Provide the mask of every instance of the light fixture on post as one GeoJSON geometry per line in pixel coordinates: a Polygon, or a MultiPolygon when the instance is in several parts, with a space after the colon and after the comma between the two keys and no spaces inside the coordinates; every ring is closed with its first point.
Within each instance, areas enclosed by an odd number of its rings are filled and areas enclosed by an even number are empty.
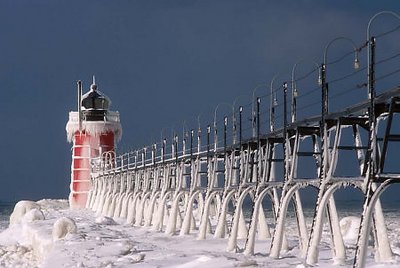
{"type": "Polygon", "coordinates": [[[371,59],[374,53],[373,52],[374,50],[375,38],[371,37],[371,26],[377,17],[384,15],[390,15],[400,20],[400,15],[394,12],[390,11],[381,11],[376,14],[369,20],[367,28],[367,34],[368,56],[367,58],[368,62],[368,88],[369,98],[373,98],[374,96],[374,80],[373,75],[374,63],[371,59]]]}
{"type": "Polygon", "coordinates": [[[254,105],[256,101],[255,94],[257,90],[258,89],[262,87],[266,87],[268,85],[266,84],[257,84],[259,85],[255,86],[252,92],[252,132],[253,138],[256,137],[257,132],[256,129],[256,116],[255,105],[254,105]]]}
{"type": "Polygon", "coordinates": [[[360,63],[358,55],[359,49],[357,49],[355,53],[354,68],[354,69],[358,70],[360,67],[360,63]]]}
{"type": "Polygon", "coordinates": [[[279,106],[278,105],[277,97],[276,92],[274,89],[274,83],[277,78],[281,75],[281,73],[277,73],[279,74],[274,75],[271,81],[270,86],[270,127],[270,131],[273,132],[275,128],[275,107],[279,106]]]}
{"type": "MultiPolygon", "coordinates": [[[[291,90],[292,88],[291,95],[291,121],[292,123],[296,121],[297,117],[297,104],[298,90],[296,84],[296,79],[295,72],[299,64],[305,61],[306,60],[301,59],[300,60],[296,62],[293,66],[291,76],[291,90]]],[[[319,71],[317,83],[321,86],[321,75],[320,71],[319,71]]],[[[316,66],[316,70],[318,70],[320,70],[320,67],[316,62],[312,60],[311,62],[316,66]]]]}
{"type": "Polygon", "coordinates": [[[236,144],[237,140],[237,124],[236,111],[235,106],[236,108],[236,104],[240,97],[249,97],[246,95],[238,95],[233,102],[232,107],[232,121],[233,139],[233,144],[236,144]]]}
{"type": "Polygon", "coordinates": [[[217,123],[217,112],[220,105],[225,105],[229,106],[230,109],[232,109],[232,105],[228,104],[230,103],[219,103],[216,107],[214,111],[214,120],[213,124],[214,128],[214,148],[215,152],[217,150],[218,140],[217,123]]]}
{"type": "Polygon", "coordinates": [[[345,37],[341,36],[333,39],[325,46],[323,58],[323,66],[324,70],[321,70],[321,84],[323,92],[325,99],[323,99],[323,105],[326,105],[325,109],[327,113],[329,111],[328,100],[328,84],[326,81],[326,71],[328,63],[327,60],[328,55],[328,51],[331,45],[336,42],[340,40],[346,41],[350,43],[352,46],[354,50],[355,54],[355,58],[353,64],[354,69],[358,69],[360,67],[360,63],[358,53],[359,55],[360,48],[357,47],[352,39],[345,37]]]}
{"type": "Polygon", "coordinates": [[[200,118],[201,114],[200,113],[197,117],[198,126],[197,135],[197,149],[198,153],[200,153],[201,147],[201,129],[200,118]]]}

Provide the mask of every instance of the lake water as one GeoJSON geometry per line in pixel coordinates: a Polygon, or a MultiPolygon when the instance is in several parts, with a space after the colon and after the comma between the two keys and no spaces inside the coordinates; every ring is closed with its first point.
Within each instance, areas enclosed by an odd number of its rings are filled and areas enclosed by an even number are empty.
{"type": "Polygon", "coordinates": [[[8,227],[10,214],[12,213],[15,203],[11,202],[1,202],[0,200],[0,231],[8,227]]]}

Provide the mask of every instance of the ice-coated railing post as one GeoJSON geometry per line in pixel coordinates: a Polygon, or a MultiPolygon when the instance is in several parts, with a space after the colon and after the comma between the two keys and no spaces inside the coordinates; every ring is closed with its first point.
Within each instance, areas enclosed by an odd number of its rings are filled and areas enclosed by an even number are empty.
{"type": "Polygon", "coordinates": [[[190,134],[190,158],[192,161],[193,157],[193,145],[194,135],[194,131],[195,130],[191,129],[190,134]]]}
{"type": "Polygon", "coordinates": [[[146,153],[147,149],[145,146],[142,150],[142,167],[144,168],[146,165],[145,161],[146,157],[146,153]]]}
{"type": "Polygon", "coordinates": [[[123,171],[124,169],[124,155],[121,155],[120,158],[120,170],[123,171]]]}
{"type": "MultiPolygon", "coordinates": [[[[284,97],[284,138],[285,140],[283,144],[284,146],[284,167],[285,181],[288,182],[294,181],[293,180],[291,169],[294,169],[294,166],[292,154],[290,151],[291,146],[287,129],[288,119],[288,110],[287,97],[288,85],[286,81],[283,85],[284,97]]],[[[300,196],[299,191],[296,189],[294,193],[294,197],[293,201],[295,205],[295,211],[297,220],[299,235],[300,247],[301,255],[305,254],[306,243],[307,239],[307,232],[306,225],[302,208],[300,196]]]]}
{"type": "Polygon", "coordinates": [[[261,149],[261,136],[260,130],[261,128],[260,111],[261,98],[258,97],[257,100],[257,118],[256,116],[257,122],[257,126],[256,124],[257,130],[257,160],[256,177],[257,177],[256,182],[256,192],[255,196],[257,196],[254,198],[255,200],[258,195],[258,187],[261,180],[261,149]]]}
{"type": "Polygon", "coordinates": [[[210,139],[211,127],[209,124],[207,127],[207,162],[208,162],[210,154],[210,139]]]}
{"type": "MultiPolygon", "coordinates": [[[[343,242],[341,236],[337,227],[339,224],[337,217],[337,213],[333,197],[326,190],[326,183],[330,178],[329,174],[331,174],[334,168],[329,165],[329,139],[326,118],[328,111],[328,84],[326,81],[326,52],[325,50],[324,62],[321,66],[322,107],[321,110],[321,131],[322,155],[320,173],[320,182],[315,211],[311,230],[308,242],[306,254],[306,263],[310,264],[314,264],[318,262],[318,245],[321,239],[323,220],[323,214],[326,209],[330,226],[333,249],[338,262],[344,261],[345,253],[343,242]]],[[[338,127],[336,135],[337,139],[340,135],[340,127],[338,127]]],[[[328,44],[327,49],[333,41],[340,40],[336,38],[328,44]]],[[[335,149],[333,153],[337,153],[335,149]]]]}
{"type": "MultiPolygon", "coordinates": [[[[177,165],[178,161],[178,136],[177,133],[174,137],[174,153],[173,157],[175,158],[175,162],[177,165]]],[[[174,167],[177,168],[177,166],[174,167]]]]}
{"type": "Polygon", "coordinates": [[[200,154],[201,148],[201,129],[199,126],[197,133],[197,153],[200,154]]]}
{"type": "MultiPolygon", "coordinates": [[[[317,199],[317,203],[316,206],[317,210],[326,210],[329,218],[332,238],[334,245],[334,255],[337,261],[344,261],[346,257],[342,236],[341,238],[339,223],[334,198],[327,193],[329,189],[333,187],[326,184],[328,183],[334,175],[336,168],[338,154],[338,150],[342,150],[339,145],[342,129],[344,127],[350,124],[348,123],[344,123],[339,119],[335,129],[336,133],[335,140],[331,154],[328,154],[328,149],[329,139],[326,124],[328,122],[323,122],[325,126],[322,133],[323,137],[322,140],[323,144],[322,149],[321,184],[317,199]],[[322,196],[329,198],[329,202],[326,209],[320,202],[322,196]]],[[[318,253],[317,244],[321,238],[322,228],[322,217],[314,218],[308,249],[313,253],[307,254],[307,263],[314,263],[318,261],[318,253]]],[[[325,89],[325,98],[328,99],[328,84],[326,80],[327,51],[332,43],[338,40],[344,40],[350,42],[353,48],[355,53],[354,68],[358,70],[359,66],[358,53],[363,48],[357,48],[351,39],[343,37],[339,37],[334,39],[326,46],[324,56],[324,79],[322,85],[325,89]]],[[[328,102],[326,101],[325,105],[327,114],[328,111],[328,102]]],[[[326,121],[326,117],[324,117],[322,121],[326,121]]],[[[356,125],[350,123],[353,127],[356,125]]],[[[358,147],[350,147],[354,149],[358,147]]]]}
{"type": "Polygon", "coordinates": [[[234,108],[235,103],[233,104],[232,113],[232,128],[233,138],[232,143],[233,145],[236,144],[237,140],[237,124],[236,113],[235,106],[234,108]]]}
{"type": "Polygon", "coordinates": [[[227,130],[228,118],[226,115],[224,118],[224,131],[223,129],[224,133],[223,142],[224,151],[224,155],[226,156],[227,142],[227,130]]]}
{"type": "MultiPolygon", "coordinates": [[[[260,191],[259,187],[261,184],[261,151],[260,128],[260,107],[261,99],[257,96],[256,105],[256,110],[254,115],[254,119],[256,123],[255,130],[256,128],[255,136],[257,140],[257,162],[258,164],[256,170],[256,180],[255,191],[254,196],[252,202],[251,216],[247,235],[244,250],[245,255],[250,255],[254,254],[254,246],[255,236],[260,216],[264,217],[264,213],[259,210],[260,203],[259,205],[258,202],[260,191]]],[[[228,249],[232,249],[237,246],[236,243],[236,238],[231,238],[230,245],[228,245],[228,249]]],[[[239,228],[234,224],[238,224],[238,219],[236,219],[237,215],[235,215],[233,229],[232,233],[238,231],[235,229],[239,228]]],[[[233,234],[236,235],[236,233],[233,234]]]]}
{"type": "Polygon", "coordinates": [[[275,128],[275,107],[277,103],[276,94],[274,90],[273,86],[275,79],[278,77],[279,73],[272,78],[270,86],[270,114],[269,112],[270,120],[270,132],[273,132],[275,128]]]}
{"type": "Polygon", "coordinates": [[[240,148],[241,150],[242,142],[242,120],[243,106],[240,106],[239,109],[239,142],[240,148]]]}
{"type": "Polygon", "coordinates": [[[252,111],[251,109],[252,115],[251,119],[252,123],[252,137],[255,138],[256,136],[256,115],[256,109],[255,104],[257,100],[256,96],[255,94],[258,89],[262,87],[267,87],[267,84],[259,84],[253,88],[252,93],[252,111]]]}
{"type": "Polygon", "coordinates": [[[217,123],[218,122],[214,121],[214,152],[218,151],[217,150],[218,144],[218,136],[217,123]]]}
{"type": "Polygon", "coordinates": [[[330,222],[332,239],[333,239],[334,248],[336,255],[335,257],[341,261],[345,258],[344,245],[340,234],[335,233],[338,228],[337,213],[333,197],[328,200],[330,200],[327,208],[323,205],[320,204],[321,200],[326,194],[326,183],[330,178],[328,175],[329,170],[333,171],[333,168],[329,166],[329,134],[326,120],[329,110],[329,106],[328,83],[326,77],[326,72],[328,53],[330,46],[337,41],[345,41],[350,43],[355,53],[354,67],[356,70],[359,66],[358,54],[359,50],[352,39],[345,37],[336,37],[325,46],[323,57],[323,63],[321,66],[321,89],[322,93],[321,108],[321,120],[320,124],[321,148],[322,152],[321,156],[320,177],[320,184],[316,203],[315,214],[313,220],[311,231],[307,247],[306,259],[306,263],[311,264],[315,264],[318,260],[318,250],[317,246],[320,241],[322,232],[323,217],[317,217],[318,212],[326,209],[328,216],[334,222],[330,222]]]}
{"type": "Polygon", "coordinates": [[[165,156],[166,150],[165,152],[166,148],[166,142],[167,142],[166,138],[164,138],[162,143],[161,154],[161,161],[163,164],[165,160],[165,156]]]}
{"type": "Polygon", "coordinates": [[[258,150],[260,149],[260,106],[261,98],[257,97],[256,117],[257,125],[256,123],[257,133],[256,131],[257,135],[258,150]]]}
{"type": "Polygon", "coordinates": [[[283,106],[283,135],[284,140],[283,144],[284,162],[284,177],[286,181],[288,179],[289,161],[290,163],[288,151],[289,149],[288,141],[287,124],[288,123],[287,116],[287,96],[288,86],[287,82],[283,82],[283,99],[284,97],[283,106]]]}
{"type": "Polygon", "coordinates": [[[213,185],[212,173],[213,171],[212,164],[212,160],[210,152],[210,141],[211,127],[209,124],[207,127],[207,174],[206,179],[207,177],[206,186],[206,191],[204,201],[204,203],[201,215],[201,219],[199,229],[199,233],[197,239],[202,240],[206,238],[206,234],[208,229],[209,217],[208,218],[209,212],[209,203],[211,192],[213,185]]]}
{"type": "Polygon", "coordinates": [[[186,133],[182,138],[182,156],[185,156],[186,154],[186,133]]]}
{"type": "MultiPolygon", "coordinates": [[[[376,147],[377,143],[376,136],[377,130],[375,114],[375,55],[375,37],[371,37],[371,26],[373,22],[378,16],[385,15],[390,15],[400,20],[400,15],[391,11],[381,11],[376,14],[369,20],[367,28],[367,36],[368,54],[367,58],[368,62],[368,96],[370,103],[369,116],[369,120],[371,135],[370,137],[371,141],[370,155],[369,159],[367,180],[366,187],[366,196],[364,202],[364,207],[359,230],[356,253],[354,260],[354,267],[364,267],[367,248],[367,244],[369,232],[370,218],[369,212],[374,206],[375,201],[370,204],[374,191],[375,185],[373,182],[378,167],[377,162],[377,156],[376,147]]],[[[393,258],[393,254],[390,248],[386,233],[385,237],[376,237],[382,240],[382,247],[378,255],[382,253],[384,255],[381,260],[389,260],[393,258]]],[[[383,222],[380,216],[380,222],[383,222]]]]}
{"type": "Polygon", "coordinates": [[[138,150],[135,150],[134,163],[134,167],[136,172],[137,171],[138,165],[138,160],[139,154],[138,150]]]}
{"type": "Polygon", "coordinates": [[[155,164],[157,145],[155,142],[152,147],[152,165],[154,166],[155,164]]]}
{"type": "Polygon", "coordinates": [[[353,267],[365,267],[365,262],[366,252],[368,247],[367,243],[370,224],[370,217],[368,214],[369,205],[369,200],[373,193],[372,185],[375,174],[375,164],[376,156],[374,147],[376,143],[375,116],[374,106],[375,92],[374,88],[375,78],[374,66],[375,56],[375,37],[370,37],[370,24],[379,13],[370,20],[367,30],[368,54],[368,72],[367,76],[368,81],[367,85],[368,89],[368,98],[370,102],[369,111],[370,140],[371,147],[370,147],[367,176],[366,188],[363,212],[361,219],[360,227],[358,237],[356,252],[353,267]]]}
{"type": "MultiPolygon", "coordinates": [[[[285,81],[282,86],[283,92],[283,144],[283,172],[284,180],[285,184],[281,194],[281,201],[278,208],[276,218],[276,225],[273,236],[270,249],[270,257],[275,258],[279,258],[281,250],[284,244],[284,220],[286,216],[287,207],[287,203],[290,201],[291,195],[287,188],[288,188],[287,181],[288,183],[288,160],[289,156],[288,151],[288,146],[287,127],[287,93],[288,87],[285,81]]],[[[271,89],[273,84],[271,83],[271,89]]],[[[274,154],[274,152],[271,153],[274,154]]]]}
{"type": "MultiPolygon", "coordinates": [[[[227,132],[228,118],[226,115],[224,118],[223,138],[224,160],[224,187],[222,197],[222,205],[219,210],[217,224],[214,236],[216,238],[224,238],[227,230],[226,216],[227,212],[229,199],[228,194],[229,189],[230,191],[230,174],[228,166],[227,143],[227,132]]],[[[218,161],[218,157],[216,155],[215,161],[218,161]]]]}

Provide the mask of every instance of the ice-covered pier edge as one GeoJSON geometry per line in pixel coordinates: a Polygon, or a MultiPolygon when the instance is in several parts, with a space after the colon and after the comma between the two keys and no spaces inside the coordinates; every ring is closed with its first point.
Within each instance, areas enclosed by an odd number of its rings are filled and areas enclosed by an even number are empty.
{"type": "MultiPolygon", "coordinates": [[[[376,144],[369,141],[373,136],[383,140],[391,136],[394,113],[400,113],[400,88],[396,87],[377,96],[372,105],[380,108],[375,114],[376,118],[370,118],[370,103],[361,103],[353,105],[336,114],[329,114],[329,120],[318,117],[309,118],[260,136],[227,145],[225,138],[221,142],[218,138],[217,126],[211,141],[211,128],[207,129],[204,139],[202,131],[189,133],[180,141],[176,135],[171,142],[167,141],[117,156],[110,161],[104,157],[103,169],[92,172],[92,187],[89,192],[87,206],[99,215],[125,220],[125,224],[146,227],[171,235],[194,235],[200,240],[227,238],[226,250],[251,256],[257,253],[268,254],[269,259],[282,259],[293,251],[293,242],[296,249],[294,255],[302,260],[303,264],[314,265],[321,262],[319,257],[322,243],[330,242],[330,263],[348,265],[354,262],[354,267],[363,267],[367,258],[366,252],[370,252],[377,263],[393,264],[397,262],[388,237],[384,215],[379,197],[390,183],[399,182],[400,174],[386,173],[373,167],[382,164],[383,155],[390,145],[388,141],[376,144]],[[334,192],[343,187],[353,187],[365,196],[361,219],[339,219],[334,192]],[[344,177],[335,175],[337,164],[344,151],[350,151],[357,160],[353,170],[358,174],[344,177]],[[305,218],[302,203],[301,190],[308,187],[317,190],[314,217],[310,220],[305,218]],[[315,161],[314,178],[302,178],[298,177],[298,165],[300,157],[308,157],[315,161]],[[294,204],[296,235],[288,231],[288,209],[290,204],[294,204]],[[261,251],[255,247],[260,241],[266,244],[261,251]],[[371,152],[379,154],[381,163],[371,156],[371,152]],[[246,208],[245,199],[251,200],[252,206],[246,208]],[[352,145],[342,145],[341,140],[351,141],[352,145]],[[324,235],[324,226],[330,227],[324,235]],[[373,241],[373,247],[369,246],[368,241],[373,241]],[[268,211],[272,211],[272,216],[268,217],[268,211]],[[321,119],[324,124],[321,130],[321,119]]],[[[223,134],[230,128],[226,119],[223,126],[223,134]]]]}

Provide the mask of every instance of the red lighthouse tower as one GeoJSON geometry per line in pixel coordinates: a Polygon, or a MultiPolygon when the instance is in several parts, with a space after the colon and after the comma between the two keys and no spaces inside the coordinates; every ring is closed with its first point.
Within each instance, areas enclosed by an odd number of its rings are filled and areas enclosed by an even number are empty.
{"type": "Polygon", "coordinates": [[[69,196],[70,207],[75,209],[84,208],[86,204],[88,193],[91,187],[91,173],[96,171],[98,167],[104,160],[104,155],[110,152],[114,152],[115,146],[115,142],[121,138],[122,131],[118,112],[110,111],[109,107],[111,103],[110,99],[98,90],[93,76],[93,82],[89,90],[86,94],[82,95],[82,83],[78,80],[78,112],[69,112],[69,120],[66,126],[68,141],[73,143],[72,154],[70,195],[69,196]]]}

